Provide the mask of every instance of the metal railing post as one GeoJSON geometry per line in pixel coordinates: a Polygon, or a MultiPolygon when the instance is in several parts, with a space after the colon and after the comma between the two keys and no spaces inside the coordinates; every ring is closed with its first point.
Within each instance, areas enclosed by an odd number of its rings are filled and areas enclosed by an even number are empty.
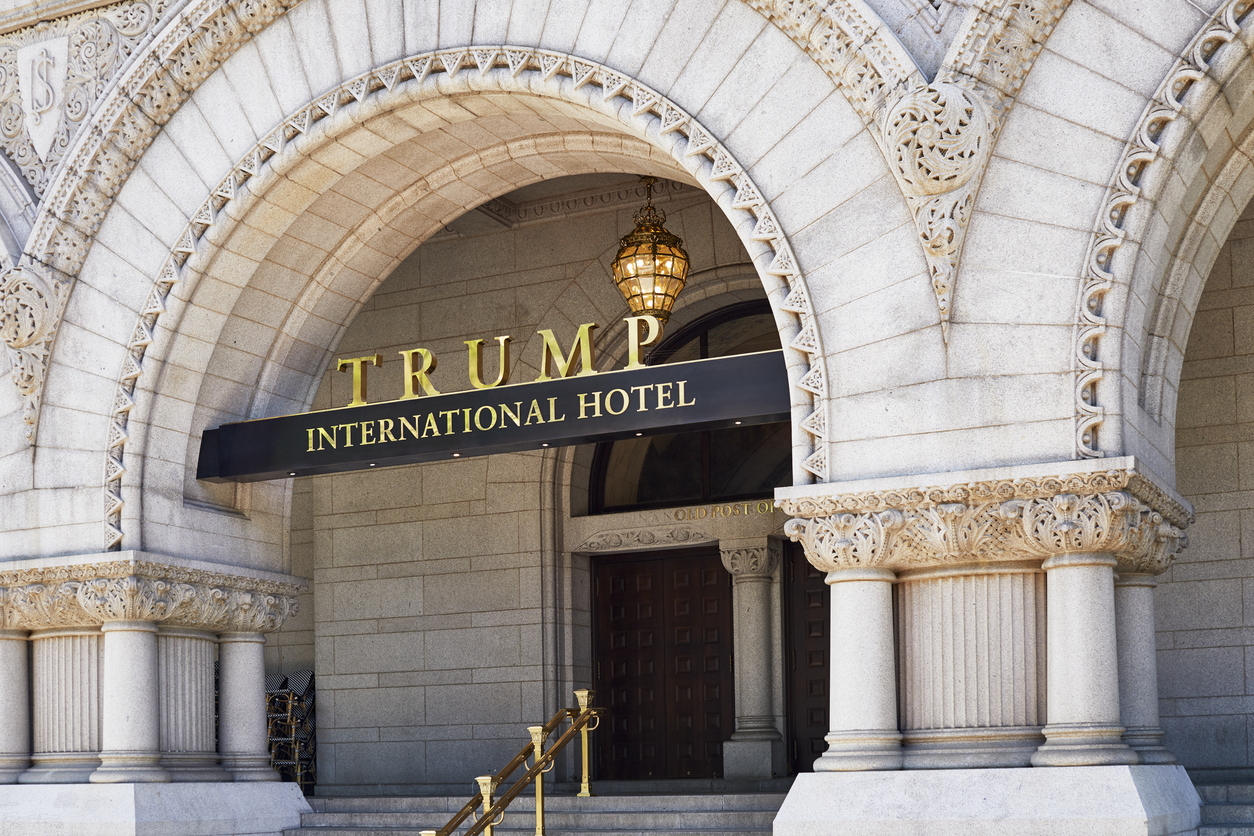
{"type": "MultiPolygon", "coordinates": [[[[545,836],[544,821],[544,791],[543,786],[544,770],[540,770],[535,778],[536,800],[535,805],[536,825],[535,836],[545,836]]],[[[544,726],[528,726],[534,748],[535,764],[540,765],[543,754],[543,744],[546,736],[544,726]]]]}
{"type": "MultiPolygon", "coordinates": [[[[492,796],[497,782],[494,776],[480,776],[475,779],[479,785],[482,797],[483,809],[485,818],[486,818],[492,806],[492,796]]],[[[483,830],[484,836],[493,836],[493,832],[494,824],[500,823],[488,820],[483,830]]]]}
{"type": "MultiPolygon", "coordinates": [[[[593,797],[590,788],[590,763],[589,730],[586,723],[581,729],[582,769],[582,779],[581,788],[577,797],[593,797]]],[[[594,691],[587,689],[579,689],[574,692],[581,713],[587,711],[595,695],[594,691]]]]}

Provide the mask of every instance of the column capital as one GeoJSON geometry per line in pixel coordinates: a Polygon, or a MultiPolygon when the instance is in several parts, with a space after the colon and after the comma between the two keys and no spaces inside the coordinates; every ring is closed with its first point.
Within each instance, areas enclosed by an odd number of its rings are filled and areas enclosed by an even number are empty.
{"type": "Polygon", "coordinates": [[[1188,542],[1183,530],[1193,520],[1191,508],[1131,458],[1101,460],[815,485],[779,489],[776,506],[795,517],[783,529],[790,538],[803,544],[809,561],[821,570],[879,567],[894,570],[942,565],[1015,561],[1040,561],[1059,555],[1100,552],[1114,555],[1122,572],[1161,574],[1188,542]]]}
{"type": "Polygon", "coordinates": [[[724,567],[733,577],[735,581],[754,579],[769,579],[773,574],[780,561],[780,548],[771,542],[758,545],[733,546],[720,549],[721,560],[724,567]]]}
{"type": "Polygon", "coordinates": [[[245,570],[197,561],[146,559],[154,556],[123,552],[116,560],[20,561],[0,571],[0,628],[32,630],[62,627],[92,626],[121,621],[145,621],[217,632],[273,632],[297,610],[296,594],[308,588],[291,576],[245,570]]]}

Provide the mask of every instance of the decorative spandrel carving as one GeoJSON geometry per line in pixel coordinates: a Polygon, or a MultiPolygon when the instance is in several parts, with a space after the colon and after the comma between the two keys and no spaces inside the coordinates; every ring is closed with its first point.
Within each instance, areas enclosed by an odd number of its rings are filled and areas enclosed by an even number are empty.
{"type": "Polygon", "coordinates": [[[1114,555],[1123,571],[1159,574],[1167,569],[1173,556],[1188,544],[1182,529],[1192,520],[1190,513],[1138,473],[1124,470],[1037,479],[1008,480],[890,492],[777,500],[777,508],[798,516],[785,524],[785,535],[802,544],[809,562],[826,572],[850,568],[882,567],[897,570],[927,566],[1014,561],[1040,561],[1055,555],[1100,552],[1114,555]]]}
{"type": "Polygon", "coordinates": [[[268,632],[278,629],[285,619],[298,612],[297,594],[305,589],[297,585],[142,561],[112,562],[0,572],[0,627],[29,630],[73,626],[92,626],[114,621],[135,620],[158,622],[219,632],[268,632]]]}
{"type": "Polygon", "coordinates": [[[780,560],[779,548],[769,545],[753,547],[722,549],[720,555],[724,568],[737,580],[745,578],[768,578],[772,576],[780,560]]]}
{"type": "Polygon", "coordinates": [[[166,0],[133,0],[123,3],[83,12],[0,36],[0,145],[21,171],[34,193],[41,198],[60,162],[113,76],[136,50],[170,3],[166,0]]]}
{"type": "Polygon", "coordinates": [[[692,544],[714,541],[716,538],[704,531],[686,526],[670,526],[666,527],[601,532],[591,537],[572,551],[579,552],[587,552],[628,550],[637,548],[692,544]]]}
{"type": "Polygon", "coordinates": [[[42,268],[20,264],[0,274],[0,335],[6,346],[11,366],[11,376],[23,398],[23,411],[29,439],[33,435],[53,334],[68,300],[69,284],[50,277],[42,268]]]}

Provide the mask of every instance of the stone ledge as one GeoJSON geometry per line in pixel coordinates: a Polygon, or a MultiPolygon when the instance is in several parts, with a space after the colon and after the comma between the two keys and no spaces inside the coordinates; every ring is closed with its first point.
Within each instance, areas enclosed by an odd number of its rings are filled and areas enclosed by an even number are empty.
{"type": "Polygon", "coordinates": [[[299,827],[301,813],[313,811],[296,784],[273,782],[240,783],[80,784],[0,786],[0,829],[25,836],[260,836],[278,836],[286,828],[299,827]]]}
{"type": "Polygon", "coordinates": [[[814,773],[799,775],[774,822],[774,836],[947,836],[1179,836],[1196,833],[1200,820],[1200,798],[1181,766],[1100,766],[1086,767],[930,770],[883,772],[814,773]]]}

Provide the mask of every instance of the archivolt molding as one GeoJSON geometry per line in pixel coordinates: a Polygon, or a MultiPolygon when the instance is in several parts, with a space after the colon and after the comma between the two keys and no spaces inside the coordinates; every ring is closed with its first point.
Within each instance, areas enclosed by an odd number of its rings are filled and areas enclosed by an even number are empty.
{"type": "Polygon", "coordinates": [[[999,131],[1037,55],[1071,0],[989,0],[971,5],[961,37],[955,41],[940,73],[929,83],[891,31],[859,0],[744,0],[783,30],[826,71],[847,97],[881,147],[910,208],[929,269],[943,334],[947,340],[957,270],[976,195],[999,131]]]}
{"type": "Polygon", "coordinates": [[[76,626],[97,626],[111,621],[142,620],[219,632],[271,632],[299,610],[295,595],[307,589],[303,586],[143,561],[121,560],[108,562],[0,572],[0,628],[29,630],[76,626]]]}
{"type": "Polygon", "coordinates": [[[1144,197],[1143,187],[1160,165],[1169,165],[1173,154],[1163,151],[1163,133],[1184,111],[1191,91],[1209,74],[1221,49],[1235,39],[1249,22],[1254,0],[1227,0],[1198,32],[1169,71],[1139,119],[1115,169],[1092,234],[1085,264],[1085,272],[1077,303],[1073,363],[1075,378],[1075,441],[1077,458],[1098,458],[1107,454],[1100,445],[1099,431],[1105,419],[1105,370],[1101,349],[1107,323],[1103,308],[1106,296],[1119,280],[1113,269],[1114,258],[1127,239],[1129,211],[1144,197]]]}
{"type": "Polygon", "coordinates": [[[1122,571],[1159,575],[1188,543],[1183,529],[1192,519],[1190,512],[1162,492],[1153,482],[1129,469],[1037,479],[1006,480],[896,491],[777,500],[777,506],[796,517],[785,524],[785,535],[802,544],[811,563],[825,572],[851,568],[881,567],[893,570],[952,564],[1031,560],[1038,562],[1056,555],[1092,552],[1113,553],[1122,571]]]}
{"type": "Polygon", "coordinates": [[[344,83],[297,110],[244,155],[195,212],[159,273],[138,321],[117,386],[105,467],[105,549],[118,550],[122,543],[122,484],[127,430],[136,384],[144,369],[144,358],[171,289],[181,279],[188,258],[197,253],[208,230],[222,216],[227,204],[250,188],[253,178],[269,173],[274,157],[295,154],[294,140],[343,109],[376,106],[381,98],[411,99],[415,85],[440,96],[439,86],[458,76],[473,79],[476,89],[492,86],[559,98],[565,90],[599,86],[603,105],[639,136],[657,144],[657,137],[675,137],[667,146],[678,162],[709,182],[726,181],[734,190],[730,211],[753,221],[750,238],[770,251],[759,271],[782,280],[790,290],[780,308],[796,320],[797,334],[787,346],[805,358],[808,368],[795,383],[801,399],[818,405],[802,425],[811,438],[811,450],[801,465],[820,480],[827,479],[823,397],[826,391],[823,350],[809,295],[787,238],[750,176],[717,140],[691,116],[660,93],[602,65],[563,53],[507,46],[490,46],[436,51],[391,62],[344,83]]]}
{"type": "MultiPolygon", "coordinates": [[[[13,33],[0,39],[0,143],[43,199],[19,266],[41,271],[60,295],[79,273],[93,238],[133,165],[191,92],[249,38],[300,0],[190,0],[159,32],[156,27],[172,0],[129,0],[123,3],[75,14],[13,33]],[[65,82],[50,107],[38,114],[47,125],[57,120],[58,130],[38,141],[49,150],[39,154],[31,132],[31,115],[47,103],[44,87],[38,102],[30,101],[32,113],[24,112],[19,94],[18,49],[42,44],[48,47],[43,66],[59,60],[65,62],[65,82]],[[90,116],[91,130],[77,130],[90,116]],[[64,37],[65,56],[56,43],[64,37]]],[[[23,352],[21,367],[14,362],[14,380],[22,394],[28,439],[35,440],[46,361],[61,317],[58,312],[36,350],[23,352]]],[[[6,310],[21,310],[27,300],[3,294],[10,284],[7,270],[0,274],[0,300],[6,310]]],[[[15,347],[6,340],[12,358],[15,347]]]]}

